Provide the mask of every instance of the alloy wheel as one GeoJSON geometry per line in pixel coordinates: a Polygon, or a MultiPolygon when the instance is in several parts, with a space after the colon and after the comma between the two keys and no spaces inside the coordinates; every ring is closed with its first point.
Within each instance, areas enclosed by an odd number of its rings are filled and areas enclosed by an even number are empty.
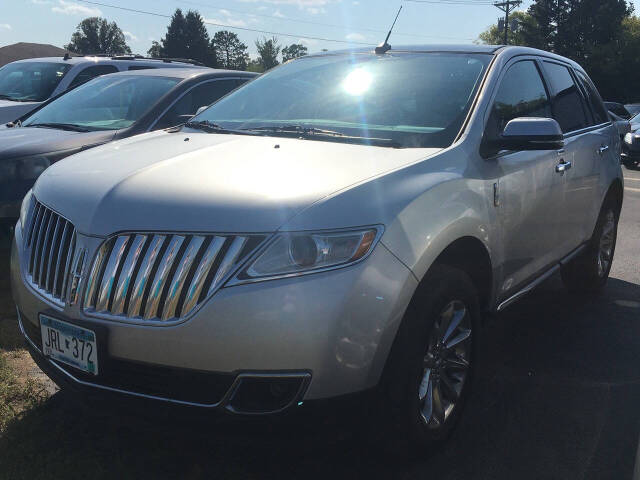
{"type": "Polygon", "coordinates": [[[471,355],[472,318],[470,313],[462,301],[454,300],[446,305],[437,318],[432,330],[429,340],[426,354],[423,361],[423,372],[418,392],[421,419],[429,429],[437,429],[443,426],[450,417],[458,402],[469,372],[471,355]]]}
{"type": "Polygon", "coordinates": [[[608,211],[605,217],[599,244],[597,259],[598,276],[603,277],[608,271],[611,265],[616,234],[615,229],[615,216],[613,211],[608,211]]]}

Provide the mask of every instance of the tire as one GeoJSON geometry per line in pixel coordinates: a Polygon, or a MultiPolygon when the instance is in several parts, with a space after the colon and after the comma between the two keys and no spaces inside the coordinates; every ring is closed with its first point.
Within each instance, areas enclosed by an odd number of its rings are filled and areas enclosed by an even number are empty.
{"type": "Polygon", "coordinates": [[[380,386],[380,409],[377,415],[382,415],[387,428],[391,433],[383,440],[397,453],[413,455],[425,453],[427,448],[444,442],[453,430],[459,418],[469,391],[473,375],[478,328],[480,324],[480,310],[477,292],[468,275],[459,269],[436,264],[421,283],[403,319],[392,348],[380,386]],[[457,320],[458,326],[452,330],[445,327],[449,320],[457,320]]]}
{"type": "Polygon", "coordinates": [[[608,199],[603,206],[592,237],[587,246],[587,250],[562,268],[561,275],[564,285],[571,293],[597,293],[603,289],[608,279],[614,257],[617,238],[617,233],[619,213],[616,203],[608,199]]]}

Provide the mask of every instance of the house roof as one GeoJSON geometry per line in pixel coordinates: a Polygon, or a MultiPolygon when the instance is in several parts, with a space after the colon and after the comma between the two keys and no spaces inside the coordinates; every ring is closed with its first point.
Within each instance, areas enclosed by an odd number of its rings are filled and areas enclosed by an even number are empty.
{"type": "Polygon", "coordinates": [[[41,57],[52,57],[63,56],[68,52],[64,49],[47,44],[27,43],[22,42],[14,44],[0,47],[0,67],[6,64],[17,60],[41,57]]]}

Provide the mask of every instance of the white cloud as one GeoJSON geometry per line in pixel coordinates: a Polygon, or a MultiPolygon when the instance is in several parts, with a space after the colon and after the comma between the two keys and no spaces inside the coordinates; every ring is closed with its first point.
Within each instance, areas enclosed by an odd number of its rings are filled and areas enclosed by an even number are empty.
{"type": "Polygon", "coordinates": [[[31,0],[31,3],[38,5],[47,5],[52,3],[52,1],[50,0],[31,0]]]}
{"type": "Polygon", "coordinates": [[[52,9],[53,12],[65,14],[70,15],[95,16],[102,16],[102,11],[98,9],[79,4],[71,1],[63,0],[58,0],[58,6],[54,6],[52,9]]]}
{"type": "Polygon", "coordinates": [[[313,47],[319,44],[319,41],[314,39],[300,38],[297,43],[303,44],[309,47],[313,47]]]}
{"type": "Polygon", "coordinates": [[[12,26],[11,25],[6,23],[2,23],[1,25],[0,23],[0,30],[12,30],[12,26]]]}
{"type": "Polygon", "coordinates": [[[276,10],[273,15],[274,17],[281,18],[285,18],[285,14],[284,16],[280,11],[281,10],[276,10]]]}
{"type": "Polygon", "coordinates": [[[356,42],[357,40],[357,42],[366,40],[366,38],[364,35],[357,33],[349,33],[345,38],[349,41],[356,42]]]}
{"type": "Polygon", "coordinates": [[[136,42],[138,41],[138,37],[132,33],[127,31],[123,31],[124,36],[129,40],[132,41],[136,42]]]}
{"type": "Polygon", "coordinates": [[[259,3],[257,2],[279,5],[287,5],[296,6],[307,11],[312,14],[326,13],[326,11],[323,7],[331,3],[335,3],[343,0],[238,0],[247,3],[259,3]]]}
{"type": "Polygon", "coordinates": [[[221,25],[227,25],[235,27],[246,27],[247,23],[241,19],[237,19],[230,17],[225,19],[211,18],[205,18],[204,21],[210,23],[221,25]]]}

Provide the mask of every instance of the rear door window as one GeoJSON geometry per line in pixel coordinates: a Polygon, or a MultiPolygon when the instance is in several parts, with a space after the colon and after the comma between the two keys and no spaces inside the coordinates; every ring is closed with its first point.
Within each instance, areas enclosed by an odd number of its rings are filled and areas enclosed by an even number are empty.
{"type": "Polygon", "coordinates": [[[488,138],[497,138],[503,131],[507,123],[514,118],[523,117],[538,117],[551,118],[552,114],[549,98],[539,71],[534,61],[528,60],[516,63],[510,67],[502,80],[497,93],[486,130],[488,138]]]}
{"type": "Polygon", "coordinates": [[[546,73],[547,72],[553,93],[553,115],[560,125],[563,132],[567,133],[579,130],[588,127],[591,123],[588,119],[583,97],[570,72],[569,68],[560,64],[544,61],[546,73]]]}
{"type": "Polygon", "coordinates": [[[91,66],[84,69],[79,73],[77,75],[71,83],[69,89],[73,88],[90,80],[96,77],[107,74],[119,72],[118,68],[112,65],[97,65],[95,66],[91,66]]]}
{"type": "Polygon", "coordinates": [[[576,74],[586,94],[588,102],[594,117],[594,123],[597,125],[608,122],[610,121],[609,117],[601,99],[594,85],[585,74],[580,71],[576,70],[576,74]]]}

